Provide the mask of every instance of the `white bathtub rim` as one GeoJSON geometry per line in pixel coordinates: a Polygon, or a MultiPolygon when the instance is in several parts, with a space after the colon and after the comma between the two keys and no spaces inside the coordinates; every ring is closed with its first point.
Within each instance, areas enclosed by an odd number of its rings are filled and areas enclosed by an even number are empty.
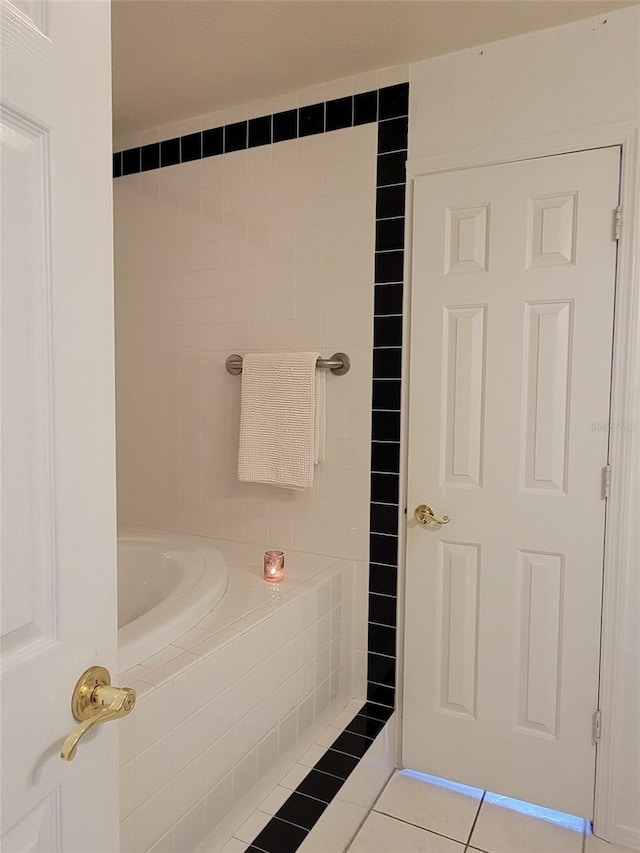
{"type": "Polygon", "coordinates": [[[195,581],[186,588],[183,582],[164,599],[140,617],[120,629],[118,633],[118,668],[121,673],[127,670],[170,645],[191,629],[213,609],[224,596],[228,583],[228,567],[224,557],[214,544],[201,537],[194,537],[168,532],[126,529],[119,534],[118,541],[125,544],[128,539],[134,544],[151,545],[178,554],[184,550],[201,557],[202,567],[189,569],[191,575],[197,574],[195,581]],[[167,617],[178,604],[183,615],[180,628],[171,639],[158,640],[158,631],[165,632],[167,617]],[[218,574],[217,582],[209,582],[210,568],[218,574]]]}

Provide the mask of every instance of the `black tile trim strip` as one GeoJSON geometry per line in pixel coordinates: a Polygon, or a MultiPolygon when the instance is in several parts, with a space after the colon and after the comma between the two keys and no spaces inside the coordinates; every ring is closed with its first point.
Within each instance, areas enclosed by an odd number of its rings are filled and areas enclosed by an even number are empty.
{"type": "Polygon", "coordinates": [[[369,123],[378,122],[374,274],[374,344],[373,351],[370,528],[370,562],[367,673],[367,702],[247,849],[253,853],[295,853],[392,714],[395,706],[398,537],[399,518],[400,422],[402,370],[403,296],[409,83],[401,84],[218,127],[113,153],[113,178],[121,177],[250,148],[369,123]]]}
{"type": "MultiPolygon", "coordinates": [[[[159,142],[115,152],[113,156],[113,174],[114,178],[259,146],[379,121],[378,128],[378,168],[383,170],[388,187],[405,185],[404,162],[406,158],[408,118],[408,83],[305,106],[270,115],[261,116],[159,142]],[[152,158],[144,168],[141,164],[142,151],[160,145],[160,155],[156,161],[152,158]],[[380,161],[381,153],[386,157],[380,161]]],[[[395,208],[391,195],[379,203],[390,210],[395,208]]],[[[402,213],[394,215],[404,216],[404,203],[402,213]]],[[[395,192],[396,204],[399,195],[395,192]]]]}
{"type": "MultiPolygon", "coordinates": [[[[388,703],[372,700],[371,695],[374,691],[370,689],[368,699],[336,739],[253,841],[246,849],[246,853],[295,853],[368,750],[393,713],[393,708],[388,703]]],[[[385,671],[395,667],[395,659],[385,658],[387,662],[385,671]]],[[[376,688],[387,689],[384,685],[375,685],[376,688]]],[[[387,694],[381,694],[384,700],[387,694]]]]}

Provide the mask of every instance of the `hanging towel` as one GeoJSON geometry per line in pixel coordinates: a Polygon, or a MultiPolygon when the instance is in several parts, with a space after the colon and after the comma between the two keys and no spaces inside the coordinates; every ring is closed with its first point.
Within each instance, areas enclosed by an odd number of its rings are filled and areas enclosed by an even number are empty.
{"type": "Polygon", "coordinates": [[[326,428],[326,373],[315,368],[319,353],[313,352],[282,353],[249,353],[243,358],[238,475],[240,481],[266,483],[292,489],[308,489],[313,485],[314,466],[323,460],[326,428]]]}

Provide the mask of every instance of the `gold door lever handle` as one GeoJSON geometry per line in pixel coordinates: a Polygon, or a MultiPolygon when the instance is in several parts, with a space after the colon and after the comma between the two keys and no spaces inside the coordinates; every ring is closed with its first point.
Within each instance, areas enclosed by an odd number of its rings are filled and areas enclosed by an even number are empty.
{"type": "Polygon", "coordinates": [[[415,508],[414,516],[419,523],[425,526],[431,523],[435,523],[441,525],[449,523],[451,520],[449,516],[445,515],[440,518],[436,518],[432,509],[430,506],[423,504],[415,508]]]}
{"type": "Polygon", "coordinates": [[[81,724],[65,739],[61,752],[61,759],[71,761],[75,756],[78,743],[87,731],[99,724],[128,715],[135,707],[136,693],[131,687],[119,688],[111,686],[111,678],[108,670],[102,667],[91,667],[79,679],[73,692],[71,706],[73,716],[81,724]]]}

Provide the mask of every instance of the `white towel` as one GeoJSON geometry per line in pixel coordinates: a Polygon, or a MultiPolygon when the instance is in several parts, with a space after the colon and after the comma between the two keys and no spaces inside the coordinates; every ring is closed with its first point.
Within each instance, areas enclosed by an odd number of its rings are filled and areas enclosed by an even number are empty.
{"type": "Polygon", "coordinates": [[[240,481],[267,483],[287,488],[306,489],[313,485],[314,466],[323,460],[326,428],[326,373],[315,368],[319,352],[289,352],[285,353],[249,353],[243,358],[238,475],[240,481]]]}

